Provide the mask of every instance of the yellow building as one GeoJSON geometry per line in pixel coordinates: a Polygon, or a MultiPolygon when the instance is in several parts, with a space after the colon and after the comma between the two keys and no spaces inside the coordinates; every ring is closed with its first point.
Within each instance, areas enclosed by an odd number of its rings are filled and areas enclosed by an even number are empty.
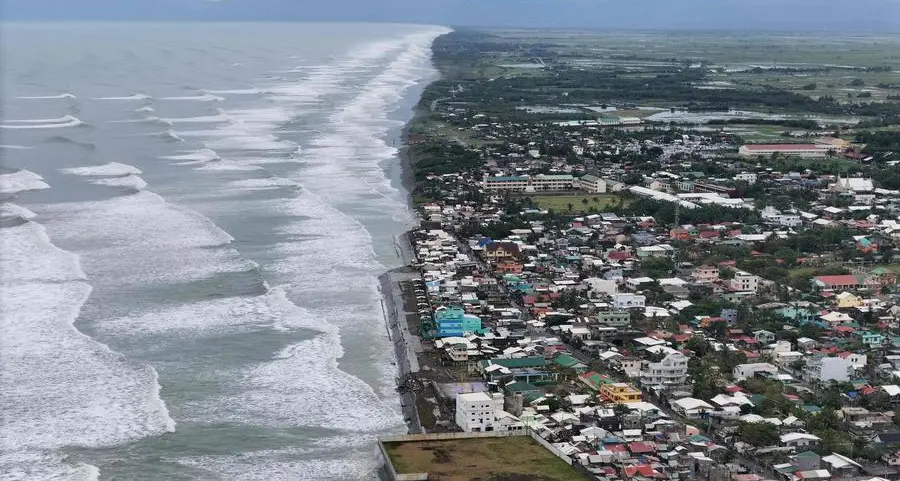
{"type": "Polygon", "coordinates": [[[860,297],[848,292],[843,292],[835,296],[836,304],[838,308],[848,308],[861,307],[864,303],[861,297],[860,297]]]}
{"type": "Polygon", "coordinates": [[[600,385],[600,395],[605,399],[611,402],[618,403],[627,403],[640,402],[642,398],[641,391],[626,383],[610,383],[600,385]]]}

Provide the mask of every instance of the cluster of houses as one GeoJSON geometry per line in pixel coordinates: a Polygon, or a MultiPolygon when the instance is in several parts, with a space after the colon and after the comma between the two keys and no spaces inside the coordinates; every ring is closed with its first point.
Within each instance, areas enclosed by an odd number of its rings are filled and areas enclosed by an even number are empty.
{"type": "MultiPolygon", "coordinates": [[[[419,205],[422,223],[412,238],[429,301],[419,310],[420,330],[425,343],[449,374],[438,392],[455,407],[453,429],[469,432],[527,432],[539,435],[558,452],[599,479],[701,479],[741,481],[827,479],[881,480],[900,479],[900,425],[893,416],[900,399],[900,311],[893,296],[898,271],[888,261],[848,266],[844,274],[807,276],[801,291],[733,259],[712,258],[711,249],[725,246],[755,249],[771,239],[788,239],[811,228],[846,227],[860,234],[845,241],[860,256],[882,255],[900,236],[900,221],[893,216],[900,192],[876,187],[872,178],[774,170],[759,163],[765,157],[811,160],[837,155],[849,147],[827,137],[804,144],[746,145],[738,149],[730,135],[720,133],[659,136],[650,140],[603,133],[602,125],[560,124],[556,128],[498,121],[483,115],[465,128],[486,143],[478,148],[484,167],[426,178],[437,198],[419,205]],[[715,206],[756,211],[759,225],[723,221],[665,225],[652,215],[627,215],[594,209],[559,215],[508,200],[557,194],[604,195],[671,202],[684,209],[715,206]],[[816,198],[801,207],[772,205],[746,195],[772,188],[816,198]],[[848,439],[843,445],[814,420],[835,415],[848,439]],[[662,163],[667,169],[646,173],[627,161],[645,156],[662,163]],[[697,168],[715,158],[716,176],[697,168]],[[499,223],[508,226],[500,235],[486,235],[499,223]]],[[[458,120],[471,113],[468,106],[452,106],[445,113],[458,120]]],[[[819,260],[797,251],[798,262],[819,260]]]]}

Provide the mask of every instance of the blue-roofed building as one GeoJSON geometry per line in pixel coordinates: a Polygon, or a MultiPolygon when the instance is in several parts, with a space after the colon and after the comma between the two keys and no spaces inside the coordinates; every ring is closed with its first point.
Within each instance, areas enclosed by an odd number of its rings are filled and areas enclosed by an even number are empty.
{"type": "Polygon", "coordinates": [[[481,320],[478,316],[467,314],[461,307],[449,307],[443,306],[434,311],[434,322],[437,330],[436,337],[460,337],[470,334],[484,334],[486,330],[482,327],[481,320]]]}

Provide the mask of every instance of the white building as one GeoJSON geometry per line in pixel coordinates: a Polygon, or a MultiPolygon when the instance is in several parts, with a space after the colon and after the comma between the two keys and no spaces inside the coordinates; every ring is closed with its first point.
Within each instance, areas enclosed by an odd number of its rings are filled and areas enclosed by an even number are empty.
{"type": "Polygon", "coordinates": [[[803,217],[797,214],[779,212],[778,210],[771,206],[768,206],[760,212],[763,221],[774,224],[786,227],[798,227],[803,225],[803,217]]]}
{"type": "Polygon", "coordinates": [[[585,175],[578,179],[578,184],[580,189],[590,193],[607,193],[607,184],[604,180],[592,175],[585,175]]]}
{"type": "Polygon", "coordinates": [[[755,184],[757,180],[757,173],[744,172],[735,175],[733,180],[738,181],[743,181],[749,184],[755,184]]]}
{"type": "Polygon", "coordinates": [[[735,382],[750,378],[755,377],[757,373],[766,373],[775,376],[778,372],[778,368],[770,363],[748,363],[746,364],[740,364],[734,367],[733,374],[735,382]]]}
{"type": "Polygon", "coordinates": [[[578,180],[571,175],[552,175],[541,174],[533,176],[488,176],[483,179],[482,185],[485,190],[491,192],[558,192],[575,190],[578,184],[578,180]]]}
{"type": "Polygon", "coordinates": [[[741,270],[735,272],[734,278],[728,281],[729,287],[734,290],[739,291],[744,291],[757,292],[759,284],[760,277],[741,270]]]}
{"type": "Polygon", "coordinates": [[[499,393],[490,394],[482,392],[466,393],[456,395],[456,423],[464,432],[508,431],[524,429],[524,425],[516,418],[509,413],[503,410],[504,404],[503,394],[499,393]]]}
{"type": "Polygon", "coordinates": [[[808,359],[804,370],[806,377],[810,380],[846,382],[850,380],[853,372],[852,364],[846,359],[839,357],[816,357],[808,359]]]}
{"type": "Polygon", "coordinates": [[[686,381],[688,366],[688,358],[679,352],[666,355],[660,362],[654,363],[646,363],[642,369],[641,374],[641,384],[644,386],[678,386],[683,385],[686,381]]]}
{"type": "Polygon", "coordinates": [[[646,303],[646,296],[627,292],[625,293],[616,293],[611,295],[612,303],[614,307],[619,309],[640,308],[644,308],[646,303]]]}

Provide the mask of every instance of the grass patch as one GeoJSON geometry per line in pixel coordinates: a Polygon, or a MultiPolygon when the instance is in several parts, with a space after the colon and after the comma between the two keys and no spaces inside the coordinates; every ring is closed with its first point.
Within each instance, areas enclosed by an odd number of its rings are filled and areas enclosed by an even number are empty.
{"type": "Polygon", "coordinates": [[[479,480],[490,481],[521,480],[556,481],[583,480],[587,478],[527,436],[483,438],[414,442],[386,443],[386,450],[398,473],[429,473],[429,479],[440,479],[444,481],[464,481],[479,480]]]}
{"type": "Polygon", "coordinates": [[[554,195],[534,196],[530,198],[542,209],[551,209],[556,212],[563,213],[571,212],[573,213],[602,212],[625,201],[620,196],[612,194],[596,194],[592,195],[554,195]],[[568,209],[571,203],[572,208],[568,209]]]}

